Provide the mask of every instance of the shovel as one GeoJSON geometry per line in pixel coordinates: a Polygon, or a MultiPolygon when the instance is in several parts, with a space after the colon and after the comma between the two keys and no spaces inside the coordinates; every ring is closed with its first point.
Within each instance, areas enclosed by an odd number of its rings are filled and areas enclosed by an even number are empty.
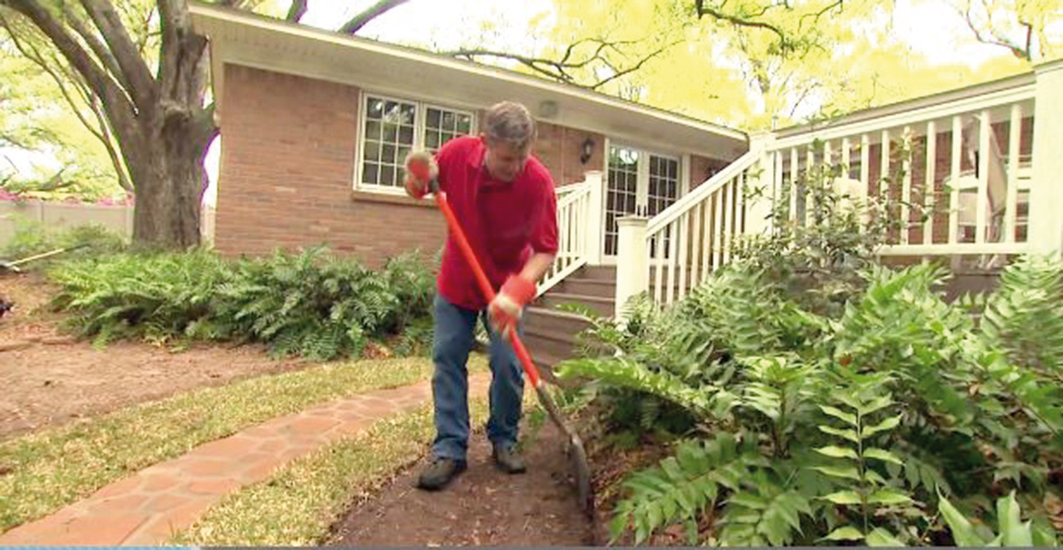
{"type": "Polygon", "coordinates": [[[46,252],[34,255],[14,261],[8,262],[0,260],[0,273],[7,271],[11,271],[17,273],[21,272],[19,266],[28,263],[63,253],[87,247],[88,243],[84,243],[65,248],[61,248],[46,252]]]}
{"type": "MultiPolygon", "coordinates": [[[[514,349],[522,364],[527,377],[535,389],[540,402],[547,411],[550,418],[569,440],[570,446],[569,453],[575,464],[580,507],[589,516],[593,511],[593,499],[591,494],[590,479],[591,475],[586,450],[579,436],[565,424],[561,414],[549,393],[529,353],[515,330],[510,329],[509,336],[514,349]]],[[[421,180],[429,179],[431,191],[479,285],[488,303],[494,300],[495,293],[462,229],[461,225],[448,202],[445,193],[440,191],[437,178],[428,178],[428,167],[417,163],[412,169],[421,180]]]]}

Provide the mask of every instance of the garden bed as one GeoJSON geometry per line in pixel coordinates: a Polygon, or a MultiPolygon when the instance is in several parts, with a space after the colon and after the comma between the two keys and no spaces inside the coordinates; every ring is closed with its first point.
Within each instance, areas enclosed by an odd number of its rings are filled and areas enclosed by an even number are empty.
{"type": "Polygon", "coordinates": [[[95,349],[89,342],[76,340],[57,331],[58,315],[37,310],[51,297],[54,288],[39,274],[0,277],[0,292],[18,307],[0,319],[0,349],[9,348],[0,352],[0,385],[6,389],[0,399],[0,440],[85,417],[100,415],[134,404],[156,400],[200,387],[224,385],[247,377],[285,372],[304,368],[312,363],[296,359],[274,360],[267,355],[263,346],[194,345],[178,353],[163,347],[141,342],[115,342],[103,349],[95,349]]]}

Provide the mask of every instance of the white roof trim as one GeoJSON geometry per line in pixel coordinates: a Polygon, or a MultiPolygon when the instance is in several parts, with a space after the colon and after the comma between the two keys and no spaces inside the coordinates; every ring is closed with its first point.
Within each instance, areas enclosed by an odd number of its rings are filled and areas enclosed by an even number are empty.
{"type": "MultiPolygon", "coordinates": [[[[239,10],[192,2],[189,7],[196,29],[212,38],[212,48],[219,48],[213,39],[222,29],[240,27],[255,29],[328,45],[332,48],[391,57],[415,64],[428,64],[454,72],[456,76],[464,75],[494,80],[533,89],[545,94],[581,104],[622,111],[642,119],[647,117],[657,123],[678,126],[688,131],[703,132],[744,147],[748,140],[747,134],[739,130],[699,120],[675,113],[623,100],[574,86],[567,85],[507,70],[400,46],[379,42],[270,18],[239,10]]],[[[235,41],[223,41],[219,52],[213,52],[218,57],[227,57],[227,61],[251,65],[235,58],[230,50],[235,41]]],[[[216,74],[221,66],[218,62],[214,68],[216,74]]],[[[706,148],[699,148],[701,152],[706,152],[706,148]]]]}

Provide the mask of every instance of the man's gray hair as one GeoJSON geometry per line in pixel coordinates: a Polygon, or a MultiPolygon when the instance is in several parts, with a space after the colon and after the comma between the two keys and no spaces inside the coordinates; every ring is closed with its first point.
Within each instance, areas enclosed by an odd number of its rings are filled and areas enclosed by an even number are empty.
{"type": "Polygon", "coordinates": [[[534,141],[538,135],[535,122],[527,108],[519,103],[504,101],[494,105],[487,110],[484,122],[484,131],[488,139],[498,142],[504,142],[518,149],[523,149],[534,141]]]}

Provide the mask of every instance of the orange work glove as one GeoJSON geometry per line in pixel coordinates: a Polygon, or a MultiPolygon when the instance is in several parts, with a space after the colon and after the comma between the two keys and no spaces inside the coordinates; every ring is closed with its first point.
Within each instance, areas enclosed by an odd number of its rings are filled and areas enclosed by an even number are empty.
{"type": "Polygon", "coordinates": [[[433,156],[429,153],[424,151],[411,151],[405,158],[405,188],[410,195],[416,198],[421,198],[428,193],[430,180],[438,176],[438,167],[433,156]]]}
{"type": "Polygon", "coordinates": [[[510,329],[515,330],[521,317],[524,306],[534,298],[536,293],[536,286],[534,282],[518,275],[509,277],[489,306],[488,311],[492,326],[508,341],[510,329]]]}

